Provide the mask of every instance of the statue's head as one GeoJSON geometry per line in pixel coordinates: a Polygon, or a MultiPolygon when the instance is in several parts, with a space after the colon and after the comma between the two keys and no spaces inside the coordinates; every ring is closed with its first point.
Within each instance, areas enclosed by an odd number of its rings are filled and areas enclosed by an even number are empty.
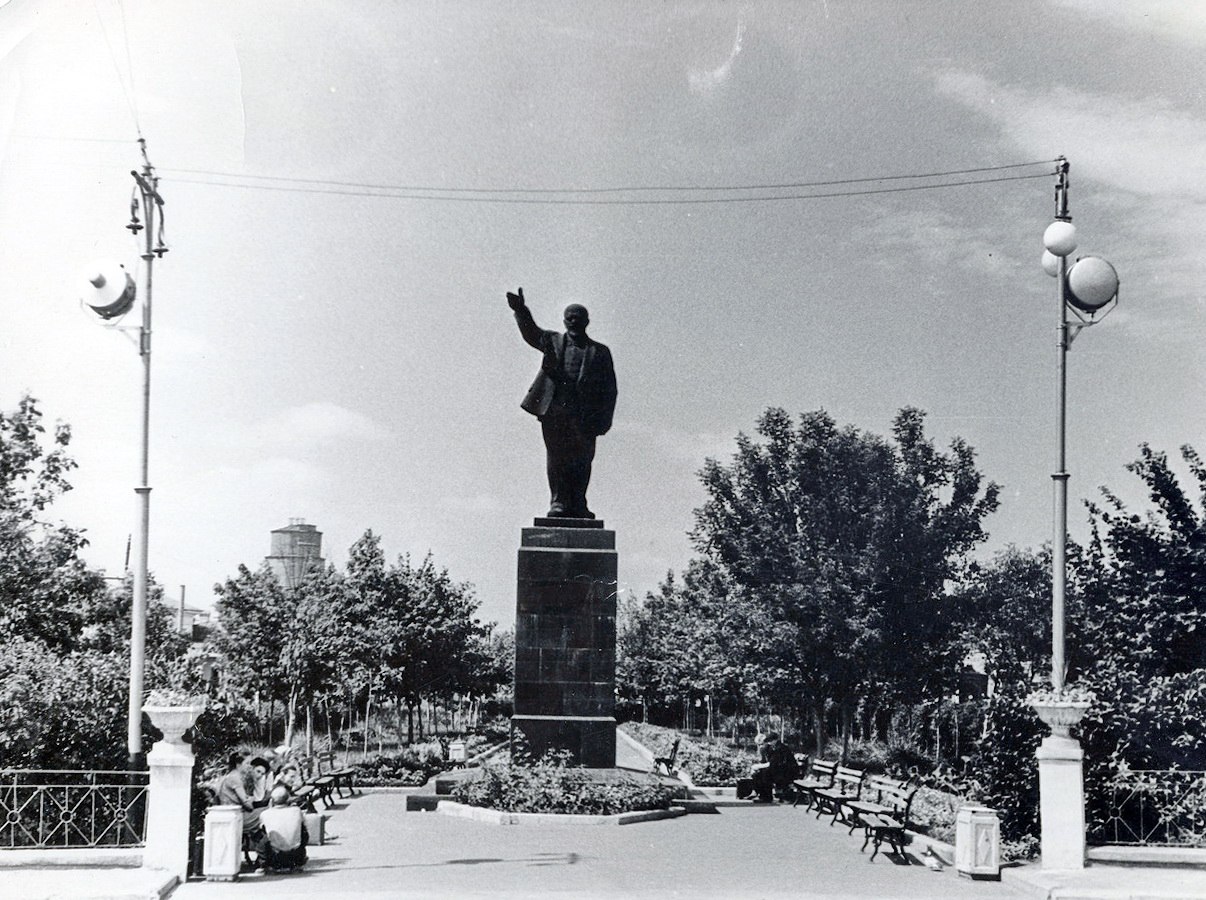
{"type": "Polygon", "coordinates": [[[587,309],[583,306],[578,304],[571,304],[564,309],[563,320],[566,331],[573,335],[579,335],[584,333],[589,323],[589,317],[587,309]]]}

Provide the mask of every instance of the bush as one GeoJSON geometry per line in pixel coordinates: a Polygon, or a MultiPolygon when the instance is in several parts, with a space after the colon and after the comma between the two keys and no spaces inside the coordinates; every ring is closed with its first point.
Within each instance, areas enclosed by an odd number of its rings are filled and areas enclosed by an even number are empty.
{"type": "Polygon", "coordinates": [[[437,740],[424,743],[412,745],[393,755],[382,755],[354,764],[356,783],[365,786],[416,786],[424,784],[433,776],[449,767],[442,747],[437,740]]]}
{"type": "Polygon", "coordinates": [[[634,811],[668,809],[671,800],[669,791],[652,781],[640,781],[628,776],[620,776],[615,782],[595,782],[588,770],[568,765],[568,754],[563,751],[546,754],[540,761],[530,765],[511,763],[488,763],[471,777],[457,784],[452,791],[453,799],[464,804],[508,812],[608,815],[634,811]]]}

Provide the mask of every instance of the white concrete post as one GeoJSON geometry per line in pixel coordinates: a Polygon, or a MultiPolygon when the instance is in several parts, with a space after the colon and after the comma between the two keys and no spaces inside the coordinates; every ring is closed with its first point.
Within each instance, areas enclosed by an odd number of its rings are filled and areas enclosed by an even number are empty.
{"type": "Polygon", "coordinates": [[[243,830],[243,811],[240,806],[232,805],[210,806],[205,821],[203,872],[207,881],[237,881],[241,868],[241,846],[243,830]]]}
{"type": "Polygon", "coordinates": [[[164,739],[157,742],[147,756],[149,775],[146,839],[142,867],[164,870],[173,875],[182,883],[186,881],[189,852],[189,829],[193,767],[195,759],[191,747],[182,740],[183,733],[193,724],[204,709],[203,704],[180,707],[148,705],[144,708],[153,723],[164,735],[164,739]]]}
{"type": "Polygon", "coordinates": [[[1052,735],[1045,738],[1036,752],[1039,765],[1041,850],[1041,864],[1043,869],[1083,869],[1085,865],[1086,842],[1085,835],[1085,802],[1083,782],[1083,751],[1077,740],[1066,736],[1052,735]]]}
{"type": "Polygon", "coordinates": [[[164,741],[159,741],[147,756],[149,779],[146,841],[143,859],[143,867],[165,870],[177,876],[182,883],[186,880],[189,851],[188,840],[194,756],[185,744],[183,752],[164,741]]]}

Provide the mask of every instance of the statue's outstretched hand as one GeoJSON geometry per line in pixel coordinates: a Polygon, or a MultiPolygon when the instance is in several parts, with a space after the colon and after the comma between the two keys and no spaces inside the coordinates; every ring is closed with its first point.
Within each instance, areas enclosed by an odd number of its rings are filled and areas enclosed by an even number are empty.
{"type": "Polygon", "coordinates": [[[519,287],[517,293],[507,292],[507,300],[509,305],[512,310],[517,310],[524,306],[525,302],[522,287],[519,287]]]}

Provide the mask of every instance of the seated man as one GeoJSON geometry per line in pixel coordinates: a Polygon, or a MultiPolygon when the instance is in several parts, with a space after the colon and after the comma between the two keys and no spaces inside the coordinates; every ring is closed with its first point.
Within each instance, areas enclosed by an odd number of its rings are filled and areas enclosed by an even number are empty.
{"type": "Polygon", "coordinates": [[[793,780],[797,777],[799,769],[794,754],[782,741],[780,735],[772,733],[759,746],[760,763],[754,765],[752,770],[753,788],[761,802],[772,802],[776,792],[782,800],[790,790],[793,780]]]}
{"type": "Polygon", "coordinates": [[[308,841],[308,834],[304,824],[303,811],[290,803],[290,791],[282,784],[278,784],[272,789],[269,806],[260,813],[260,823],[265,832],[260,848],[260,854],[266,868],[294,870],[301,867],[307,860],[305,847],[308,841]]]}

